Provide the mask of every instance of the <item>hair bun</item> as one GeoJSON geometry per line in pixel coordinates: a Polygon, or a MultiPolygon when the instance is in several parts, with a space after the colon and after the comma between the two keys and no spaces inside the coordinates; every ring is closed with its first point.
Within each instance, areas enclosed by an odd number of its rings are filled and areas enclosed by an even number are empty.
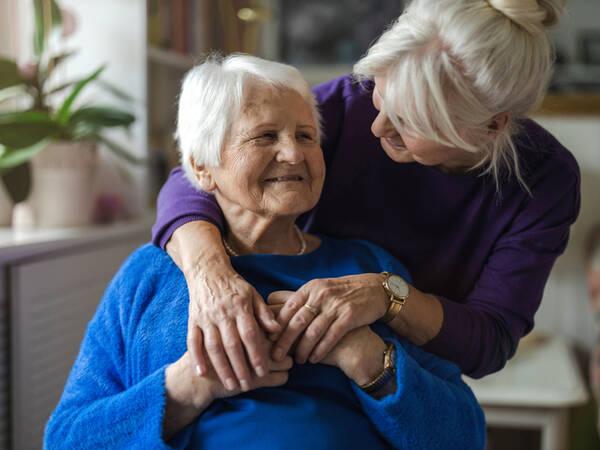
{"type": "Polygon", "coordinates": [[[564,0],[487,0],[491,7],[500,12],[530,33],[534,35],[545,31],[545,27],[551,27],[557,23],[564,9],[564,0]]]}

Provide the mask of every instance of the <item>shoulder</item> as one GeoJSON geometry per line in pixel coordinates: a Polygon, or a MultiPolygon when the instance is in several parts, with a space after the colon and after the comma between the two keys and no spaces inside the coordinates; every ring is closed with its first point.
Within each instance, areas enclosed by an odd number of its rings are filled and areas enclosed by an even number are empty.
{"type": "Polygon", "coordinates": [[[515,140],[520,160],[531,188],[535,188],[539,184],[549,180],[565,182],[572,185],[579,185],[580,177],[580,171],[577,161],[571,152],[566,148],[548,131],[532,119],[526,119],[521,122],[521,131],[515,140]]]}
{"type": "Polygon", "coordinates": [[[400,275],[410,282],[411,278],[409,272],[402,262],[397,259],[387,251],[381,247],[367,240],[349,239],[339,239],[326,236],[321,236],[323,249],[329,254],[336,258],[356,261],[362,267],[364,271],[375,272],[389,271],[400,275]]]}
{"type": "Polygon", "coordinates": [[[317,99],[320,104],[328,102],[336,102],[343,103],[366,97],[370,98],[372,87],[372,83],[367,82],[363,83],[357,82],[351,74],[348,74],[325,82],[314,87],[313,91],[317,99]]]}
{"type": "Polygon", "coordinates": [[[135,250],[123,263],[109,285],[105,293],[103,302],[107,308],[119,310],[121,316],[126,316],[134,309],[144,309],[151,300],[155,297],[155,293],[164,290],[170,290],[177,284],[172,282],[178,277],[178,269],[166,252],[150,243],[148,243],[135,250]]]}

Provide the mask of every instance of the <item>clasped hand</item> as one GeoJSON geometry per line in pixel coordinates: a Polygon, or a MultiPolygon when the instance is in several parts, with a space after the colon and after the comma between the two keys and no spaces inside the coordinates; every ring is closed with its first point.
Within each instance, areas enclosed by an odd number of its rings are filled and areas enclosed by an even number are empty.
{"type": "Polygon", "coordinates": [[[292,353],[297,363],[331,363],[324,359],[349,332],[374,322],[384,315],[387,305],[387,298],[381,286],[381,274],[365,274],[309,281],[296,292],[279,291],[270,294],[267,305],[258,292],[232,269],[230,273],[204,273],[187,282],[191,296],[188,327],[188,349],[198,375],[206,375],[212,367],[225,387],[230,391],[247,388],[254,376],[253,372],[260,377],[268,373],[269,360],[282,361],[285,356],[292,353]]]}

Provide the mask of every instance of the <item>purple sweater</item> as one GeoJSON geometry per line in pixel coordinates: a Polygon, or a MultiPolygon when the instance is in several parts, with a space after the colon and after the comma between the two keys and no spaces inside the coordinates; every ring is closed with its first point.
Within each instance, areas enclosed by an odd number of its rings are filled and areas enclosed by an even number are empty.
{"type": "MultiPolygon", "coordinates": [[[[564,250],[568,241],[570,225],[577,219],[580,203],[580,175],[576,160],[555,138],[531,120],[522,121],[523,130],[517,140],[520,161],[532,196],[526,193],[513,178],[506,177],[499,196],[491,177],[474,174],[451,174],[415,163],[398,164],[389,159],[369,129],[377,113],[372,104],[370,86],[359,86],[347,75],[314,88],[323,116],[324,132],[323,149],[327,166],[327,176],[322,196],[315,210],[301,218],[307,230],[333,236],[366,239],[382,246],[404,263],[412,274],[415,288],[438,296],[443,306],[444,320],[440,333],[423,348],[458,364],[464,373],[476,378],[499,370],[514,353],[520,338],[532,330],[534,315],[540,304],[545,284],[555,260],[564,250]]],[[[223,217],[213,196],[195,190],[177,167],[158,196],[157,219],[153,229],[153,242],[163,248],[176,228],[191,220],[208,220],[222,227],[223,217]]]]}

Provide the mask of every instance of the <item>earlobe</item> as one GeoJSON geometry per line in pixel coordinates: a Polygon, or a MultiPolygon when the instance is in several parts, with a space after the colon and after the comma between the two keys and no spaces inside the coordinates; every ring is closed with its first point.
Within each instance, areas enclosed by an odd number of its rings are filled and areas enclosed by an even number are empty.
{"type": "Polygon", "coordinates": [[[204,165],[196,164],[192,157],[190,157],[190,163],[195,175],[196,180],[203,191],[208,192],[213,192],[216,188],[216,184],[212,175],[208,169],[204,165]]]}

